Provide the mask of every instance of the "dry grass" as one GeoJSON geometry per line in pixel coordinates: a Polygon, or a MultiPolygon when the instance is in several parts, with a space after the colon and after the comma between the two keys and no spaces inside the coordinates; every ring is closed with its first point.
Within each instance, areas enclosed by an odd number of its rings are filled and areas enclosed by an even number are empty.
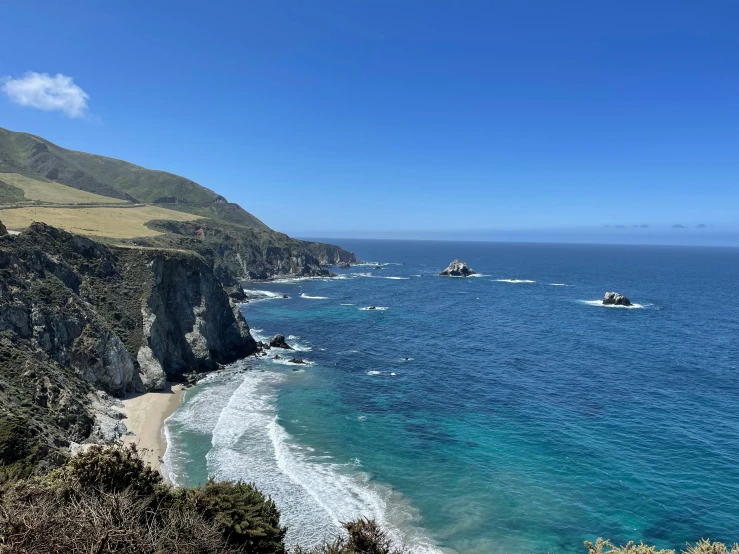
{"type": "Polygon", "coordinates": [[[72,188],[65,185],[49,181],[38,180],[15,173],[0,173],[0,180],[22,189],[27,200],[53,203],[70,204],[122,204],[122,200],[108,197],[72,188]]]}
{"type": "Polygon", "coordinates": [[[152,220],[192,221],[202,217],[190,214],[153,206],[139,206],[130,208],[122,207],[59,208],[45,207],[29,207],[0,210],[0,219],[8,229],[19,230],[28,227],[33,221],[42,222],[76,234],[116,238],[130,238],[161,235],[162,234],[146,227],[145,223],[152,220]]]}

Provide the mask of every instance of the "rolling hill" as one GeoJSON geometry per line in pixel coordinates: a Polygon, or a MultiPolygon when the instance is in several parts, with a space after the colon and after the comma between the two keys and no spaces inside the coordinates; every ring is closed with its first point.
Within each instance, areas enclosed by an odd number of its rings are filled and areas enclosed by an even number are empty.
{"type": "MultiPolygon", "coordinates": [[[[23,176],[44,182],[55,182],[75,189],[125,202],[154,204],[162,207],[247,227],[268,230],[264,223],[237,204],[228,202],[223,196],[189,179],[167,172],[147,169],[128,162],[103,156],[65,149],[35,135],[0,128],[0,173],[23,176]]],[[[0,176],[0,203],[18,198],[17,187],[0,176]]]]}
{"type": "Polygon", "coordinates": [[[228,284],[250,279],[265,279],[289,275],[324,276],[330,274],[324,266],[356,260],[352,254],[336,246],[297,240],[275,231],[237,204],[228,202],[223,196],[189,179],[166,172],[148,169],[117,159],[65,149],[37,136],[0,128],[0,219],[12,231],[27,228],[34,222],[41,222],[112,244],[137,248],[164,248],[170,250],[195,252],[209,261],[222,281],[228,284]]]}

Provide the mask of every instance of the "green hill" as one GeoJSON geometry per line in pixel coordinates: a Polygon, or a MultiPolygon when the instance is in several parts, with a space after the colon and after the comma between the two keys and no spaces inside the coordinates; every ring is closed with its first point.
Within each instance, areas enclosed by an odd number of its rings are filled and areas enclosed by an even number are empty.
{"type": "MultiPolygon", "coordinates": [[[[0,128],[0,173],[18,174],[59,183],[75,189],[124,201],[149,203],[176,210],[252,228],[269,229],[264,223],[237,204],[231,203],[213,191],[191,180],[167,172],[148,169],[117,159],[65,149],[37,136],[25,133],[15,132],[0,128]]],[[[17,199],[17,192],[6,184],[0,188],[0,198],[17,199]]]]}

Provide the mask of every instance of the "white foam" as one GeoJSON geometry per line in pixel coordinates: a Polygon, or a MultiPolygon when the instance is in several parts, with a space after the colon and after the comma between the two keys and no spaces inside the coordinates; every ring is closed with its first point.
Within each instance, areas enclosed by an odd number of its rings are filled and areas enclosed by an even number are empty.
{"type": "Polygon", "coordinates": [[[310,296],[304,293],[300,293],[300,297],[304,299],[321,300],[327,300],[328,298],[329,297],[321,296],[310,296]]]}
{"type": "Polygon", "coordinates": [[[391,276],[387,277],[383,277],[381,278],[392,280],[408,280],[411,278],[407,277],[391,276]]]}
{"type": "Polygon", "coordinates": [[[304,277],[288,277],[282,278],[278,277],[271,279],[267,282],[273,282],[281,284],[295,284],[299,282],[306,281],[315,281],[319,280],[322,281],[327,279],[327,277],[319,276],[320,277],[309,276],[304,277]]]}
{"type": "Polygon", "coordinates": [[[490,277],[490,275],[488,274],[475,273],[467,276],[473,278],[486,277],[490,277]]]}
{"type": "Polygon", "coordinates": [[[366,372],[367,375],[372,376],[376,375],[380,375],[383,373],[380,371],[375,370],[371,370],[366,372]]]}
{"type": "Polygon", "coordinates": [[[260,341],[267,344],[269,343],[269,337],[263,334],[263,330],[261,329],[250,328],[250,333],[254,339],[255,341],[260,342],[260,341]]]}
{"type": "Polygon", "coordinates": [[[390,375],[393,376],[397,376],[397,373],[393,372],[391,372],[390,375]]]}
{"type": "Polygon", "coordinates": [[[349,303],[342,303],[339,305],[344,306],[355,306],[355,304],[349,303]]]}
{"type": "Polygon", "coordinates": [[[517,284],[530,284],[535,283],[537,282],[533,280],[515,279],[497,279],[494,281],[499,282],[501,282],[517,284]]]}
{"type": "Polygon", "coordinates": [[[291,362],[289,361],[296,356],[284,355],[280,354],[280,359],[268,358],[271,362],[276,364],[298,368],[302,366],[314,366],[317,364],[313,361],[309,360],[303,358],[303,364],[291,362]]]}
{"type": "MultiPolygon", "coordinates": [[[[227,402],[220,401],[208,415],[208,419],[218,416],[212,431],[211,449],[206,456],[208,472],[218,480],[242,480],[253,483],[280,507],[282,524],[288,527],[286,542],[291,546],[298,544],[309,548],[318,545],[341,530],[341,522],[363,517],[374,518],[391,532],[391,536],[409,545],[413,552],[442,553],[412,523],[419,516],[399,494],[370,480],[368,475],[358,470],[361,463],[357,460],[341,463],[336,462],[325,452],[316,452],[296,442],[279,423],[276,410],[277,386],[287,378],[283,373],[269,372],[245,372],[242,380],[234,379],[238,386],[226,396],[227,402]]],[[[187,402],[179,411],[181,421],[198,426],[201,413],[187,402]]]]}
{"type": "Polygon", "coordinates": [[[550,283],[550,286],[557,286],[568,287],[572,286],[572,285],[561,283],[550,283]]]}
{"type": "Polygon", "coordinates": [[[360,308],[360,310],[365,311],[384,311],[389,309],[389,307],[384,307],[378,306],[373,309],[372,309],[369,307],[360,308]]]}
{"type": "Polygon", "coordinates": [[[398,262],[362,262],[360,263],[355,263],[350,265],[359,267],[363,267],[388,266],[393,265],[397,266],[406,265],[398,262]]]}
{"type": "Polygon", "coordinates": [[[606,308],[636,309],[642,309],[646,306],[636,303],[633,303],[629,306],[606,304],[602,304],[602,300],[580,300],[582,303],[593,306],[598,306],[606,308]]]}
{"type": "Polygon", "coordinates": [[[250,289],[244,289],[245,293],[250,296],[255,296],[258,298],[249,299],[252,300],[266,299],[277,298],[282,298],[284,294],[271,291],[250,289]]]}

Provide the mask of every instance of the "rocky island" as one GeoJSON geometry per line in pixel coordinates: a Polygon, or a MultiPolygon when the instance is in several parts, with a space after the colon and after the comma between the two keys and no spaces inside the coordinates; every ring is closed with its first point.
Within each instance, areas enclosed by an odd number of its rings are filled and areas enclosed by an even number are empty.
{"type": "Polygon", "coordinates": [[[632,305],[631,301],[626,297],[616,292],[605,292],[602,302],[603,305],[630,306],[632,305]]]}
{"type": "Polygon", "coordinates": [[[468,267],[466,263],[456,259],[452,262],[451,262],[447,268],[439,274],[441,276],[466,277],[477,273],[468,267]]]}

